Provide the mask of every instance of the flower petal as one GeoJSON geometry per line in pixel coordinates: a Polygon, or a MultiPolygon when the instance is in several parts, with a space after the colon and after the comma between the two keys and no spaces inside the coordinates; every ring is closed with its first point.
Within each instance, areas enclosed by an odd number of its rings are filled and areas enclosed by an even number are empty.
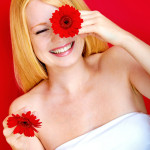
{"type": "Polygon", "coordinates": [[[11,128],[15,126],[16,126],[16,127],[13,132],[14,134],[18,133],[22,134],[23,132],[25,136],[34,136],[34,131],[37,132],[38,132],[35,128],[35,127],[39,128],[40,127],[42,122],[38,121],[41,119],[36,119],[36,116],[32,114],[31,115],[31,111],[29,111],[25,114],[24,112],[21,117],[20,115],[19,117],[18,113],[17,115],[13,115],[13,117],[9,117],[7,123],[8,127],[11,128]]]}
{"type": "Polygon", "coordinates": [[[83,19],[80,18],[80,14],[82,14],[72,6],[70,8],[70,6],[66,4],[67,5],[65,5],[61,7],[59,7],[59,11],[57,10],[52,14],[52,18],[49,19],[52,24],[52,28],[55,34],[59,34],[59,35],[61,38],[66,37],[72,36],[72,37],[79,33],[78,31],[81,27],[81,23],[83,22],[83,19]]]}

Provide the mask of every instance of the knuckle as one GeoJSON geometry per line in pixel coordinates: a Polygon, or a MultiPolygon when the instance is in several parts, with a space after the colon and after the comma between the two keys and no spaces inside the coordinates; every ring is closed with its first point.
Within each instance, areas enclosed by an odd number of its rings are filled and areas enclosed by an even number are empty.
{"type": "Polygon", "coordinates": [[[2,123],[2,124],[4,128],[7,124],[7,122],[8,118],[12,115],[7,116],[5,119],[4,119],[2,123]]]}
{"type": "Polygon", "coordinates": [[[6,137],[10,136],[11,134],[12,136],[12,132],[14,131],[12,131],[14,128],[9,129],[11,128],[4,128],[3,131],[3,135],[6,137]]]}
{"type": "Polygon", "coordinates": [[[101,13],[100,12],[96,10],[94,12],[97,14],[101,13]]]}
{"type": "Polygon", "coordinates": [[[95,12],[96,16],[100,16],[99,17],[103,15],[98,11],[96,10],[95,12]]]}
{"type": "Polygon", "coordinates": [[[3,134],[6,138],[7,135],[6,132],[7,134],[7,129],[5,129],[7,128],[3,129],[3,134]]]}
{"type": "Polygon", "coordinates": [[[3,127],[5,127],[5,121],[6,123],[5,119],[2,123],[3,127]]]}
{"type": "Polygon", "coordinates": [[[6,126],[7,118],[7,117],[3,120],[2,124],[4,128],[6,126]]]}

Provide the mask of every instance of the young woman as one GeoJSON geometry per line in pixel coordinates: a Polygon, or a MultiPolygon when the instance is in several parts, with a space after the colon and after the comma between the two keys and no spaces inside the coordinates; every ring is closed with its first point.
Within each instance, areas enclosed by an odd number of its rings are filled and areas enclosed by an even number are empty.
{"type": "Polygon", "coordinates": [[[146,150],[150,149],[150,117],[147,113],[144,103],[142,95],[150,98],[150,46],[145,43],[128,32],[122,29],[103,15],[98,11],[91,11],[85,3],[81,0],[19,0],[11,0],[10,21],[12,43],[14,63],[15,74],[18,84],[25,93],[13,101],[9,109],[9,114],[3,122],[4,129],[3,132],[8,143],[14,149],[25,150],[40,150],[44,149],[49,150],[110,150],[146,150]],[[82,27],[79,31],[79,34],[72,37],[64,38],[60,38],[58,34],[54,34],[49,19],[55,11],[61,6],[66,4],[73,6],[80,11],[83,20],[82,27]],[[24,106],[29,106],[28,110],[34,111],[42,123],[42,126],[33,138],[28,138],[23,135],[11,133],[14,128],[8,128],[6,124],[8,118],[12,113],[17,114],[22,114],[24,106]],[[58,50],[61,47],[65,47],[68,46],[67,53],[61,52],[59,56],[51,52],[54,49],[58,50]],[[107,41],[115,46],[109,49],[107,41]]]}

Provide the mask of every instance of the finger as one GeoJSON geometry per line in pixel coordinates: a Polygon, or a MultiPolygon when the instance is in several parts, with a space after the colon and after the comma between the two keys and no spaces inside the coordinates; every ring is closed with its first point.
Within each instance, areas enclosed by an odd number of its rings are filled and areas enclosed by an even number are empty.
{"type": "Polygon", "coordinates": [[[97,35],[95,31],[96,29],[95,30],[95,25],[90,25],[88,26],[87,26],[83,28],[79,29],[79,33],[77,34],[81,35],[79,34],[89,35],[93,36],[99,39],[100,40],[104,41],[105,43],[105,40],[101,37],[99,36],[101,35],[97,35]]]}
{"type": "Polygon", "coordinates": [[[10,116],[11,118],[11,115],[8,116],[4,119],[2,123],[4,128],[8,127],[7,126],[7,121],[10,116]]]}
{"type": "Polygon", "coordinates": [[[81,34],[77,35],[81,37],[79,38],[83,38],[83,39],[87,36],[89,35],[87,34],[81,34]]]}
{"type": "Polygon", "coordinates": [[[14,145],[17,139],[22,136],[22,135],[18,133],[16,134],[12,134],[6,138],[7,143],[12,144],[10,145],[14,145]]]}
{"type": "Polygon", "coordinates": [[[93,28],[96,27],[94,25],[90,25],[88,26],[87,26],[84,28],[79,29],[78,35],[79,34],[83,34],[93,32],[93,28]]]}
{"type": "Polygon", "coordinates": [[[21,135],[23,136],[19,136],[16,140],[17,141],[13,141],[16,142],[15,146],[16,148],[21,150],[22,149],[28,150],[30,146],[29,144],[31,143],[31,145],[33,141],[34,144],[33,138],[34,139],[36,137],[30,137],[24,136],[24,134],[21,135]],[[30,141],[32,140],[32,142],[30,141]],[[32,138],[32,139],[31,139],[31,138],[32,138]]]}
{"type": "Polygon", "coordinates": [[[91,13],[93,14],[84,15],[80,16],[81,19],[86,20],[98,17],[101,16],[97,13],[91,13]]]}
{"type": "Polygon", "coordinates": [[[80,15],[87,15],[95,13],[94,11],[86,10],[80,10],[78,11],[82,14],[80,15]]]}
{"type": "Polygon", "coordinates": [[[37,111],[33,111],[32,114],[36,116],[36,119],[39,119],[40,118],[38,112],[37,111]]]}
{"type": "Polygon", "coordinates": [[[24,137],[23,136],[22,134],[16,133],[18,134],[14,134],[10,136],[7,138],[6,137],[6,141],[10,144],[13,149],[21,149],[25,147],[21,145],[25,142],[21,143],[23,142],[20,142],[20,138],[24,137]]]}
{"type": "Polygon", "coordinates": [[[18,135],[22,135],[19,133],[14,133],[16,134],[13,133],[15,128],[16,128],[16,126],[11,128],[6,128],[3,130],[3,134],[6,138],[7,137],[15,135],[15,136],[18,135]]]}
{"type": "Polygon", "coordinates": [[[3,129],[3,135],[6,137],[10,136],[13,132],[13,130],[16,128],[14,127],[12,128],[7,128],[3,129]]]}
{"type": "Polygon", "coordinates": [[[22,113],[26,113],[27,111],[31,110],[31,107],[27,106],[23,107],[15,112],[11,113],[15,115],[17,114],[22,115],[22,113]]]}
{"type": "Polygon", "coordinates": [[[17,139],[23,136],[23,134],[18,133],[14,134],[13,131],[10,136],[12,139],[17,139]]]}
{"type": "Polygon", "coordinates": [[[87,20],[85,20],[83,21],[85,22],[81,23],[81,27],[92,25],[97,23],[98,21],[98,17],[90,19],[87,20]]]}

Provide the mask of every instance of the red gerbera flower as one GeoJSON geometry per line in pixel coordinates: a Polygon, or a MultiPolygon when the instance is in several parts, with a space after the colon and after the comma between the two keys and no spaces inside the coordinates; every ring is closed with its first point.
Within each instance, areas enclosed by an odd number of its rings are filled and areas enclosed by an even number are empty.
{"type": "Polygon", "coordinates": [[[83,21],[84,20],[80,18],[80,12],[73,7],[66,4],[67,5],[65,5],[61,7],[59,7],[59,11],[57,10],[51,15],[53,15],[52,18],[49,19],[52,24],[52,29],[53,29],[55,34],[59,34],[61,38],[63,37],[67,37],[71,36],[72,37],[76,34],[78,34],[79,30],[77,30],[81,28],[81,24],[83,21]]]}
{"type": "Polygon", "coordinates": [[[18,126],[14,129],[13,133],[15,134],[18,133],[22,134],[23,132],[25,136],[32,137],[34,136],[34,131],[37,132],[38,132],[34,127],[40,128],[38,127],[42,126],[40,124],[43,122],[39,122],[39,119],[35,120],[36,118],[37,117],[32,114],[31,116],[31,111],[29,111],[25,114],[24,112],[21,117],[19,114],[14,115],[13,113],[12,116],[14,117],[9,117],[7,121],[7,124],[9,128],[11,128],[15,126],[18,126]]]}

